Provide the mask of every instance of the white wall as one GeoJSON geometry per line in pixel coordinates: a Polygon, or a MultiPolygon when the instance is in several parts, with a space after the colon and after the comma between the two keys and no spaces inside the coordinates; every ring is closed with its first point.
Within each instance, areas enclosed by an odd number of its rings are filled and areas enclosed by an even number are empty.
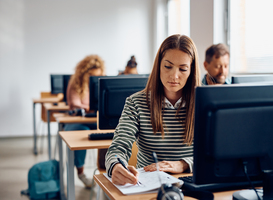
{"type": "MultiPolygon", "coordinates": [[[[135,55],[137,60],[139,73],[149,73],[150,71],[155,54],[154,25],[156,22],[154,8],[157,3],[153,0],[69,0],[64,1],[58,0],[37,1],[33,0],[0,0],[0,90],[1,94],[0,103],[0,137],[11,136],[25,136],[33,134],[32,119],[32,98],[38,98],[41,91],[50,91],[49,75],[52,73],[73,73],[76,64],[88,54],[98,54],[104,59],[107,69],[107,75],[116,75],[118,71],[123,69],[131,55],[135,55]]],[[[40,121],[40,107],[37,105],[37,120],[40,121]]]]}
{"type": "Polygon", "coordinates": [[[154,54],[156,54],[162,42],[167,38],[168,34],[168,29],[167,31],[168,25],[168,17],[167,19],[168,13],[166,12],[168,12],[167,8],[168,0],[156,0],[155,3],[155,18],[156,23],[154,23],[154,54]]]}
{"type": "MultiPolygon", "coordinates": [[[[57,0],[37,1],[33,0],[0,0],[0,90],[1,94],[0,101],[0,137],[13,136],[28,136],[33,134],[32,115],[32,98],[38,98],[41,91],[50,91],[49,77],[50,73],[73,73],[77,63],[88,54],[99,54],[105,61],[108,75],[116,75],[118,71],[123,69],[132,54],[136,56],[140,73],[149,73],[157,50],[162,41],[167,37],[166,29],[167,25],[166,15],[167,5],[167,0],[63,0],[57,0]]],[[[223,16],[222,9],[225,0],[190,0],[190,36],[194,41],[198,49],[201,74],[205,73],[203,65],[206,48],[215,42],[220,42],[226,37],[218,35],[222,32],[217,26],[222,26],[221,20],[216,20],[217,16],[223,16]]],[[[37,121],[40,121],[40,108],[38,104],[36,111],[37,121]]],[[[52,124],[56,129],[56,124],[52,124]]]]}
{"type": "Polygon", "coordinates": [[[204,75],[206,72],[204,68],[203,63],[205,59],[205,52],[207,48],[213,44],[220,43],[226,43],[226,35],[224,27],[225,20],[224,15],[225,17],[225,10],[226,0],[190,0],[190,36],[194,41],[198,51],[199,59],[199,63],[201,71],[201,75],[204,75]]]}

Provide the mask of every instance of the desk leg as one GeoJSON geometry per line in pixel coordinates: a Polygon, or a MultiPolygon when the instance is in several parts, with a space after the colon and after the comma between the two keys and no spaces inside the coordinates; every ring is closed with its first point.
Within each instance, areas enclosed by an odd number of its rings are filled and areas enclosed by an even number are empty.
{"type": "Polygon", "coordinates": [[[35,108],[35,104],[33,101],[33,132],[34,136],[33,134],[34,144],[33,152],[36,156],[38,154],[37,149],[37,144],[36,146],[37,142],[37,138],[36,127],[36,121],[35,108]]]}
{"type": "MultiPolygon", "coordinates": [[[[100,200],[100,195],[101,191],[104,193],[102,194],[105,195],[107,198],[108,200],[112,199],[102,190],[100,189],[102,188],[98,185],[97,196],[96,195],[96,200],[100,200]]],[[[90,199],[91,199],[91,198],[90,197],[90,199]]],[[[104,198],[103,197],[103,199],[104,199],[104,198]]]]}
{"type": "Polygon", "coordinates": [[[99,200],[100,200],[100,195],[101,189],[99,185],[98,186],[98,187],[96,199],[99,200]]]}
{"type": "Polygon", "coordinates": [[[70,150],[70,149],[67,145],[67,155],[68,159],[67,164],[67,199],[70,200],[75,200],[75,189],[74,172],[74,151],[70,150]]]}
{"type": "Polygon", "coordinates": [[[59,158],[59,163],[60,185],[60,196],[61,200],[66,200],[66,198],[64,188],[64,176],[63,171],[64,173],[63,160],[63,152],[62,143],[62,139],[59,134],[59,131],[61,131],[61,124],[59,124],[58,138],[58,142],[59,158]]]}
{"type": "Polygon", "coordinates": [[[48,152],[49,160],[51,160],[51,140],[50,125],[50,112],[48,109],[47,114],[47,119],[48,133],[48,152]]]}

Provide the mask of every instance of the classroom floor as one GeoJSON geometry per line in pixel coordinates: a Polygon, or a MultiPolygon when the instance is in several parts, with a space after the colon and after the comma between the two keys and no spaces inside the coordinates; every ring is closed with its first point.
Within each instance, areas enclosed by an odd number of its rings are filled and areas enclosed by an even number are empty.
{"type": "MultiPolygon", "coordinates": [[[[48,160],[47,141],[46,137],[42,137],[38,138],[37,145],[39,153],[36,157],[33,153],[33,137],[21,137],[19,138],[1,138],[0,141],[0,199],[3,200],[19,199],[24,200],[29,200],[28,197],[20,194],[21,190],[28,189],[27,178],[28,170],[36,163],[48,160]]],[[[75,168],[75,192],[76,200],[96,200],[97,187],[95,185],[92,198],[90,198],[91,190],[85,188],[81,181],[77,177],[75,168]]],[[[91,177],[96,167],[96,160],[97,150],[88,150],[86,158],[85,171],[87,177],[91,177]]],[[[53,136],[51,141],[52,149],[52,154],[54,154],[55,144],[56,138],[57,137],[53,136]]],[[[100,200],[106,200],[107,198],[101,192],[100,196],[100,200]]],[[[65,170],[64,175],[65,185],[66,183],[66,172],[65,170]]],[[[64,146],[64,153],[66,145],[62,145],[64,146]]],[[[58,160],[58,156],[54,157],[58,160]]]]}

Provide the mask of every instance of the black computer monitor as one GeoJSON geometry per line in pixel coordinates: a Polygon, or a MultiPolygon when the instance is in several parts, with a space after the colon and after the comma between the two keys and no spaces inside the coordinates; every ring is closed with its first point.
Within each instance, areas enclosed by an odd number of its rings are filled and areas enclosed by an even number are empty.
{"type": "Polygon", "coordinates": [[[108,78],[106,77],[99,79],[99,101],[98,105],[99,117],[99,129],[115,129],[117,125],[123,109],[125,102],[126,98],[132,94],[142,90],[146,87],[146,84],[148,79],[148,75],[138,76],[120,76],[108,78]]]}
{"type": "Polygon", "coordinates": [[[97,111],[98,109],[98,82],[99,78],[104,77],[106,76],[90,76],[89,81],[89,109],[92,110],[97,111]]]}
{"type": "Polygon", "coordinates": [[[51,94],[55,94],[62,93],[63,91],[63,75],[61,74],[50,74],[51,91],[51,94]]]}
{"type": "Polygon", "coordinates": [[[110,76],[90,76],[89,81],[89,109],[92,110],[97,111],[98,109],[98,83],[100,78],[105,78],[105,77],[109,78],[116,77],[123,77],[127,78],[134,77],[132,78],[139,77],[147,77],[150,75],[148,74],[128,74],[130,75],[126,75],[110,76]]]}
{"type": "Polygon", "coordinates": [[[272,82],[273,80],[273,74],[269,75],[269,74],[267,75],[235,75],[230,78],[233,80],[231,80],[233,84],[240,83],[246,83],[263,82],[272,82]]]}
{"type": "Polygon", "coordinates": [[[248,184],[248,180],[244,172],[244,164],[251,181],[256,185],[262,185],[262,180],[263,170],[273,170],[273,147],[272,143],[273,139],[273,84],[255,84],[210,86],[196,87],[195,112],[194,150],[193,182],[198,185],[220,183],[234,183],[232,186],[248,184]]]}
{"type": "Polygon", "coordinates": [[[117,76],[124,77],[122,76],[131,77],[149,77],[150,74],[121,74],[117,76]]]}
{"type": "Polygon", "coordinates": [[[62,90],[63,94],[63,100],[67,105],[67,89],[68,85],[71,75],[63,75],[63,92],[62,90]]]}

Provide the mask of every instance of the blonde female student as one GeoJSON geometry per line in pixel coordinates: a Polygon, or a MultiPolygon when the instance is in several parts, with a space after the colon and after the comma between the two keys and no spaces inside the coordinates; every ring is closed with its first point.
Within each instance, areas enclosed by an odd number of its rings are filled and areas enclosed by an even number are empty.
{"type": "MultiPolygon", "coordinates": [[[[89,111],[89,76],[101,76],[105,75],[105,70],[104,61],[97,55],[88,55],[82,60],[78,63],[75,69],[75,73],[72,75],[68,84],[67,93],[67,102],[71,110],[82,108],[86,110],[87,113],[93,111],[89,111]]],[[[92,178],[87,178],[84,172],[84,167],[86,154],[86,150],[76,150],[75,153],[75,157],[74,162],[77,169],[78,177],[82,181],[86,188],[91,188],[92,184],[92,178]]],[[[97,129],[96,123],[94,124],[66,124],[64,128],[66,132],[67,131],[82,130],[86,130],[97,129]]]]}
{"type": "Polygon", "coordinates": [[[115,130],[113,141],[106,155],[106,167],[108,175],[112,177],[113,183],[123,185],[127,183],[136,184],[138,179],[138,171],[132,166],[128,166],[129,172],[120,164],[117,158],[121,159],[126,166],[131,155],[132,144],[136,141],[138,147],[137,162],[137,168],[144,167],[144,171],[155,171],[156,167],[153,157],[152,152],[156,152],[159,163],[159,170],[174,173],[180,173],[187,170],[192,172],[193,160],[193,141],[194,119],[194,95],[195,87],[201,84],[199,71],[197,50],[192,40],[188,37],[184,35],[172,35],[165,39],[161,45],[157,53],[152,70],[145,89],[132,95],[126,99],[125,105],[118,125],[115,130]]]}

